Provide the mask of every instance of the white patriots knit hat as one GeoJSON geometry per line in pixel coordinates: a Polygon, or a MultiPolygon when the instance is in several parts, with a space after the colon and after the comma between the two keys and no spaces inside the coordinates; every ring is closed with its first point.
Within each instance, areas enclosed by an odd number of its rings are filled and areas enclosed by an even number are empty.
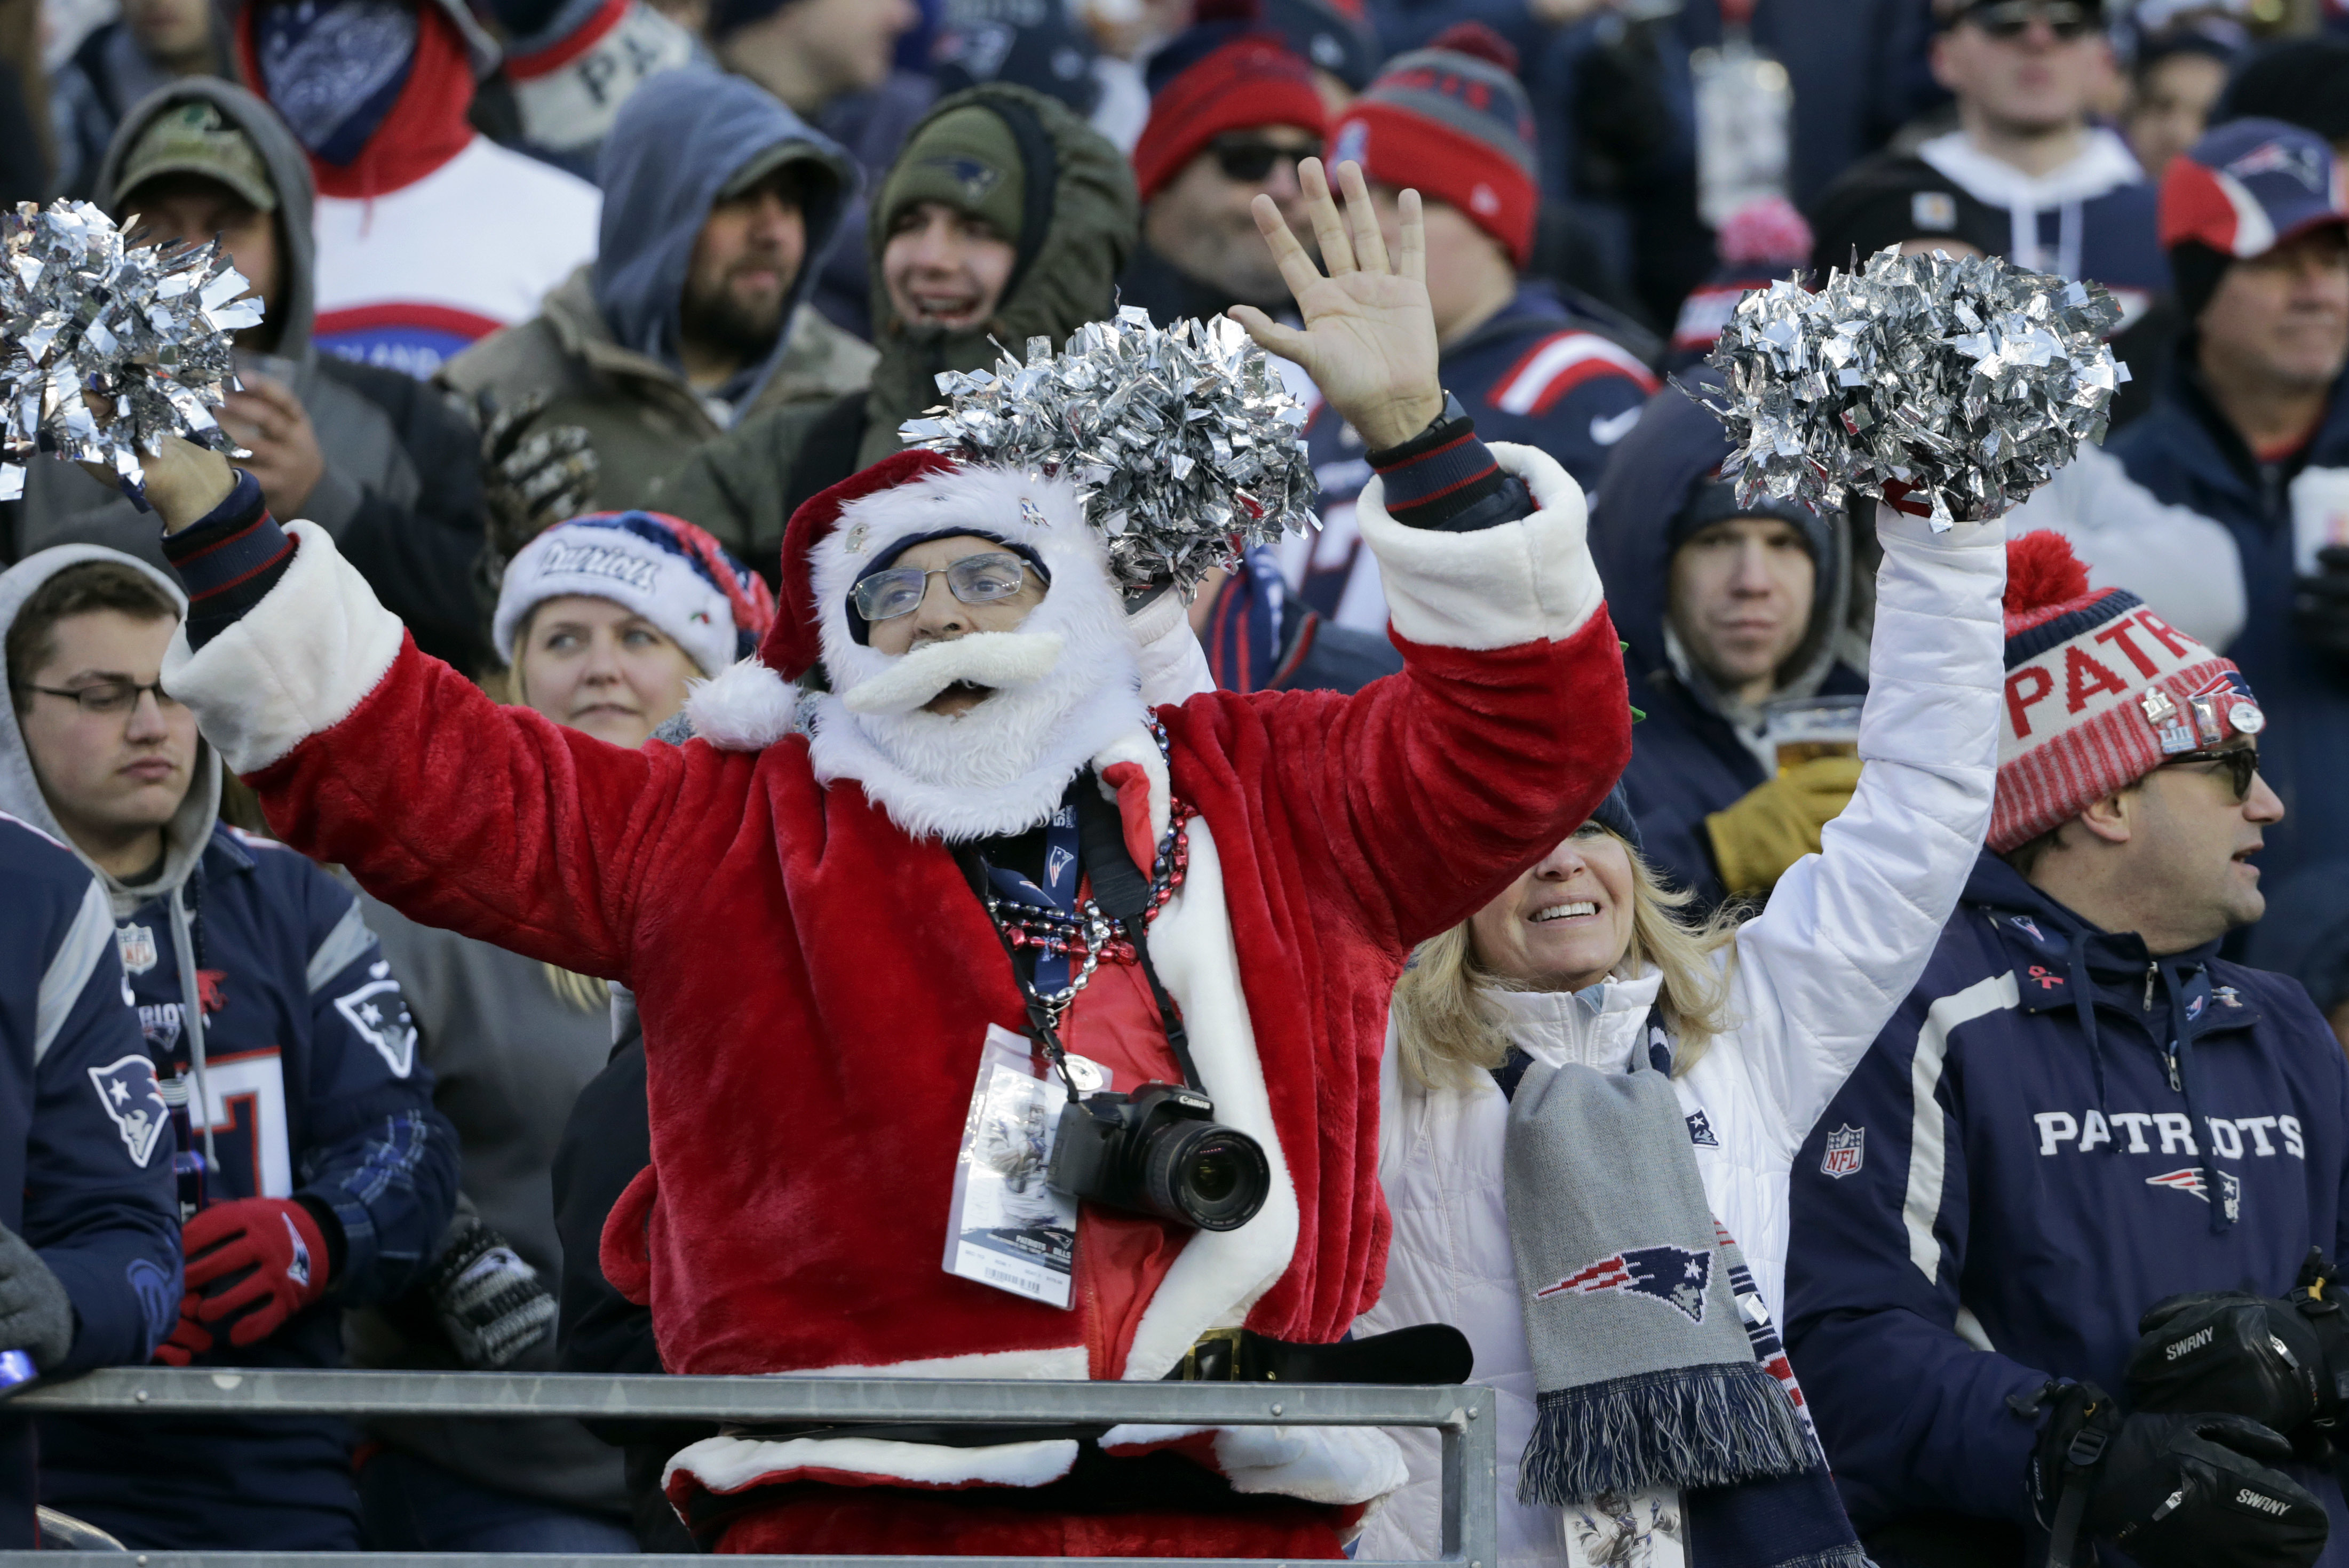
{"type": "Polygon", "coordinates": [[[2005,598],[2006,673],[1996,792],[1988,847],[2002,854],[2075,817],[2088,805],[2142,779],[2168,758],[2260,734],[2266,717],[2236,665],[2168,623],[2125,589],[2090,590],[2087,571],[2061,535],[2042,530],[2010,542],[2005,598]]]}
{"type": "Polygon", "coordinates": [[[686,652],[704,676],[714,676],[754,651],[774,618],[774,602],[765,584],[704,531],[678,518],[645,511],[588,513],[549,528],[532,540],[507,565],[492,624],[493,643],[502,661],[513,664],[517,634],[533,609],[549,599],[572,595],[599,597],[621,604],[657,627],[686,652]]]}

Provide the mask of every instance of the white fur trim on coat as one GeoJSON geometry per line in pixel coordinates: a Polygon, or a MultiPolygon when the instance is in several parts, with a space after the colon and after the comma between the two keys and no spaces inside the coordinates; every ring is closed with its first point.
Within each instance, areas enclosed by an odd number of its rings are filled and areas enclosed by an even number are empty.
{"type": "Polygon", "coordinates": [[[1410,528],[1392,521],[1382,506],[1383,481],[1373,476],[1358,499],[1357,523],[1375,554],[1393,628],[1414,644],[1485,651],[1544,640],[1562,640],[1578,630],[1600,607],[1605,593],[1587,543],[1587,504],[1580,487],[1551,457],[1531,447],[1495,441],[1490,447],[1501,469],[1524,480],[1538,510],[1526,519],[1466,533],[1410,528]]]}
{"type": "Polygon", "coordinates": [[[184,625],[175,631],[162,667],[165,688],[194,712],[201,729],[233,773],[248,774],[278,761],[306,738],[346,719],[385,676],[400,649],[405,628],[399,619],[383,607],[360,574],[340,555],[325,529],[299,520],[286,529],[298,545],[279,582],[248,613],[198,650],[191,650],[184,625]]]}
{"type": "Polygon", "coordinates": [[[753,752],[761,750],[795,731],[804,693],[755,656],[736,662],[711,678],[691,682],[685,710],[696,736],[721,750],[753,752]]]}
{"type": "Polygon", "coordinates": [[[698,1441],[675,1454],[664,1470],[663,1485],[681,1472],[709,1492],[725,1494],[760,1484],[779,1484],[812,1470],[892,1479],[914,1485],[949,1489],[975,1486],[1029,1487],[1046,1485],[1070,1472],[1079,1448],[1074,1439],[1050,1439],[969,1449],[859,1438],[761,1439],[721,1436],[698,1441]]]}
{"type": "Polygon", "coordinates": [[[1384,1429],[1373,1428],[1266,1427],[1210,1428],[1129,1424],[1112,1428],[1100,1440],[1102,1447],[1118,1457],[1137,1456],[1205,1431],[1215,1432],[1212,1448],[1216,1467],[1239,1493],[1288,1495],[1318,1503],[1343,1506],[1371,1501],[1400,1490],[1410,1479],[1400,1448],[1384,1429]]]}

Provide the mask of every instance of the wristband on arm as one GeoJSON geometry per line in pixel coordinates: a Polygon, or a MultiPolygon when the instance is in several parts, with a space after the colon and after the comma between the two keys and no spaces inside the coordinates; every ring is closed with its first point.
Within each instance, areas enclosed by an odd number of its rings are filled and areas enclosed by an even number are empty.
{"type": "Polygon", "coordinates": [[[1447,392],[1444,410],[1427,428],[1405,442],[1368,454],[1368,460],[1384,482],[1383,504],[1389,517],[1404,526],[1446,531],[1473,531],[1530,516],[1537,509],[1523,480],[1502,471],[1490,449],[1475,436],[1475,424],[1455,396],[1447,392]]]}

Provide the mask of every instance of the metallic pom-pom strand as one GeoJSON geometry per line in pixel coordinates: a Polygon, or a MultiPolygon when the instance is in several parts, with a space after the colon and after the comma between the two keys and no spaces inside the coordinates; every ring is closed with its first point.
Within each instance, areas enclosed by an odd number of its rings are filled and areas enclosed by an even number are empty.
{"type": "Polygon", "coordinates": [[[1842,506],[1845,490],[1929,506],[1935,528],[1999,517],[2072,460],[2082,440],[2102,441],[2114,389],[2128,377],[2105,343],[2119,311],[2104,288],[2033,273],[1993,258],[1951,259],[1885,249],[1855,273],[1835,269],[1816,294],[1789,279],[1744,296],[1709,360],[1726,383],[1726,404],[1707,401],[1737,448],[1721,471],[1736,478],[1741,501],[1765,495],[1829,511],[1842,506]]]}
{"type": "Polygon", "coordinates": [[[1155,328],[1145,311],[1129,305],[1110,321],[1087,324],[1056,356],[1047,337],[1030,338],[1025,365],[1007,353],[994,372],[943,373],[936,379],[948,404],[900,427],[905,442],[993,466],[1067,476],[1085,489],[1087,519],[1102,535],[1116,580],[1130,590],[1174,582],[1187,597],[1210,570],[1236,565],[1243,549],[1319,523],[1311,504],[1319,491],[1301,437],[1307,413],[1245,330],[1224,316],[1155,328]]]}
{"type": "Polygon", "coordinates": [[[249,287],[213,242],[189,247],[128,246],[122,232],[97,206],[61,200],[44,209],[27,201],[0,219],[0,500],[22,495],[26,465],[39,452],[107,467],[134,488],[144,480],[141,455],[157,455],[165,434],[176,435],[235,456],[240,450],[212,417],[234,382],[233,334],[263,319],[261,300],[237,298],[249,287]],[[86,400],[92,394],[112,400],[112,411],[103,421],[86,400]]]}

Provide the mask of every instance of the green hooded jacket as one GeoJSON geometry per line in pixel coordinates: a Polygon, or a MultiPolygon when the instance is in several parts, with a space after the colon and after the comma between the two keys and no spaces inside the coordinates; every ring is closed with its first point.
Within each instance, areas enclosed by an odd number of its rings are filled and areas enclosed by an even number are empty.
{"type": "Polygon", "coordinates": [[[1136,243],[1140,211],[1129,163],[1116,149],[1062,103],[1027,88],[993,82],[941,99],[908,136],[907,149],[923,150],[925,130],[940,118],[974,104],[990,108],[1002,119],[1021,156],[1026,200],[1012,276],[998,312],[979,327],[951,334],[905,325],[891,306],[880,276],[890,203],[877,199],[871,205],[868,244],[873,262],[876,363],[867,390],[832,403],[774,408],[752,415],[655,485],[647,505],[698,524],[773,581],[789,514],[802,500],[899,449],[898,427],[939,401],[934,378],[940,371],[985,369],[999,356],[996,341],[1018,353],[1030,336],[1048,336],[1057,347],[1086,322],[1105,319],[1112,311],[1115,281],[1136,243]]]}

